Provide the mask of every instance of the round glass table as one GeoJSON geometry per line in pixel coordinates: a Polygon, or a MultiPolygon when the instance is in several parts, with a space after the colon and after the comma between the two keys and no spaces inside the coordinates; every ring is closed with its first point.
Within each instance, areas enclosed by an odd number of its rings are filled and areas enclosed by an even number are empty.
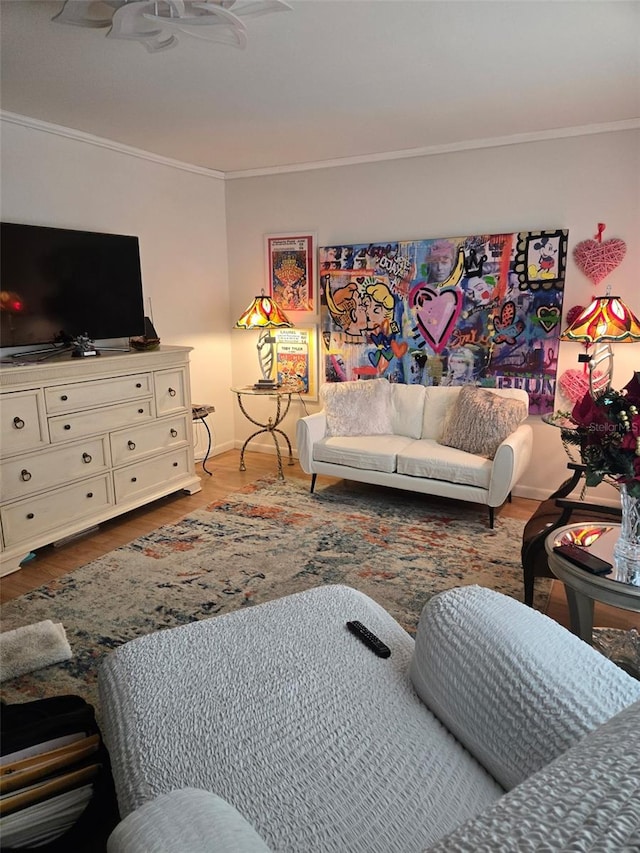
{"type": "MultiPolygon", "coordinates": [[[[590,523],[583,522],[558,528],[547,537],[545,544],[549,566],[554,576],[563,582],[565,587],[572,631],[588,643],[592,643],[594,600],[630,611],[640,612],[640,586],[626,582],[626,578],[616,569],[613,556],[613,548],[620,534],[620,524],[590,523]],[[611,571],[605,575],[594,575],[555,552],[554,547],[562,544],[574,544],[585,548],[588,552],[612,565],[611,571]]],[[[640,565],[638,571],[640,583],[640,565]]]]}

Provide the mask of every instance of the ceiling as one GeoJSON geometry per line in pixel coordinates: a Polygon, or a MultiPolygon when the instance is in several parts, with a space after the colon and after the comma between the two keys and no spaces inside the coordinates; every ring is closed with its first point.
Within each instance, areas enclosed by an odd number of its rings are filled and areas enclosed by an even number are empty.
{"type": "Polygon", "coordinates": [[[50,20],[63,6],[58,0],[0,0],[2,110],[59,125],[184,162],[227,173],[349,158],[364,158],[396,152],[470,144],[477,141],[634,120],[640,118],[640,2],[490,0],[289,0],[293,10],[247,20],[248,46],[242,50],[180,34],[177,47],[152,54],[137,42],[105,38],[106,31],[61,25],[50,20]]]}

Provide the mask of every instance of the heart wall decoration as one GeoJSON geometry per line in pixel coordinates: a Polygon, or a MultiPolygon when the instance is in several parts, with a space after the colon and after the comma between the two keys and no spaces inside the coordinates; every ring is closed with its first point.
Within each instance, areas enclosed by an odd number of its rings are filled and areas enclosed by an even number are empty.
{"type": "Polygon", "coordinates": [[[615,238],[602,241],[602,234],[606,227],[605,223],[598,223],[598,232],[593,239],[585,240],[577,244],[573,251],[574,261],[583,274],[596,286],[607,276],[620,265],[626,254],[626,243],[621,239],[615,238]]]}

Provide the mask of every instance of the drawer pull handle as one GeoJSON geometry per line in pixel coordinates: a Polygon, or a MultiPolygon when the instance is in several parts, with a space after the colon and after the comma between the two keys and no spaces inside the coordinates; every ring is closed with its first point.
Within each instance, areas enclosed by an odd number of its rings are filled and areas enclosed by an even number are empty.
{"type": "Polygon", "coordinates": [[[65,394],[66,395],[61,395],[61,401],[66,401],[68,400],[68,396],[65,394]]]}
{"type": "Polygon", "coordinates": [[[87,464],[91,462],[92,460],[92,456],[88,453],[84,452],[82,455],[83,462],[87,464]]]}
{"type": "Polygon", "coordinates": [[[130,439],[127,443],[127,445],[130,450],[135,450],[136,446],[135,442],[134,442],[131,440],[130,439]]]}
{"type": "Polygon", "coordinates": [[[141,387],[142,389],[142,384],[140,383],[136,383],[136,388],[140,389],[141,387]]]}
{"type": "Polygon", "coordinates": [[[65,424],[64,426],[64,430],[71,430],[71,425],[69,424],[65,424]]]}
{"type": "Polygon", "coordinates": [[[28,481],[32,478],[32,474],[26,469],[22,469],[20,476],[22,480],[23,481],[27,482],[28,481]]]}
{"type": "Polygon", "coordinates": [[[24,420],[17,416],[13,418],[13,424],[16,429],[20,429],[24,428],[25,424],[24,420]]]}
{"type": "Polygon", "coordinates": [[[26,518],[30,520],[34,518],[34,513],[31,512],[27,514],[26,518]]]}
{"type": "Polygon", "coordinates": [[[139,414],[143,414],[144,413],[144,409],[140,408],[139,407],[138,412],[139,414]]]}
{"type": "Polygon", "coordinates": [[[174,397],[176,396],[176,390],[170,387],[168,390],[169,396],[174,397]]]}
{"type": "Polygon", "coordinates": [[[133,483],[137,482],[137,476],[136,478],[135,476],[131,478],[131,482],[133,483]]]}
{"type": "Polygon", "coordinates": [[[88,492],[87,494],[87,498],[93,498],[93,492],[88,492]]]}
{"type": "Polygon", "coordinates": [[[173,467],[178,467],[178,462],[173,462],[172,465],[173,463],[173,467]]]}
{"type": "Polygon", "coordinates": [[[177,438],[178,433],[176,429],[172,428],[170,431],[171,436],[175,438],[176,436],[177,438]]]}

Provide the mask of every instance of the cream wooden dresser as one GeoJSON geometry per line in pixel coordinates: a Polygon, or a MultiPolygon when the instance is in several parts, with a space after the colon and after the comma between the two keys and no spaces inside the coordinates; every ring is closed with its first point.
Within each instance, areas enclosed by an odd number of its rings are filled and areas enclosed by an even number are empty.
{"type": "Polygon", "coordinates": [[[65,357],[27,365],[3,365],[0,369],[0,575],[18,570],[21,560],[34,549],[82,531],[112,517],[181,489],[193,494],[202,488],[195,471],[189,376],[189,347],[163,347],[151,352],[108,353],[86,358],[65,357]]]}

